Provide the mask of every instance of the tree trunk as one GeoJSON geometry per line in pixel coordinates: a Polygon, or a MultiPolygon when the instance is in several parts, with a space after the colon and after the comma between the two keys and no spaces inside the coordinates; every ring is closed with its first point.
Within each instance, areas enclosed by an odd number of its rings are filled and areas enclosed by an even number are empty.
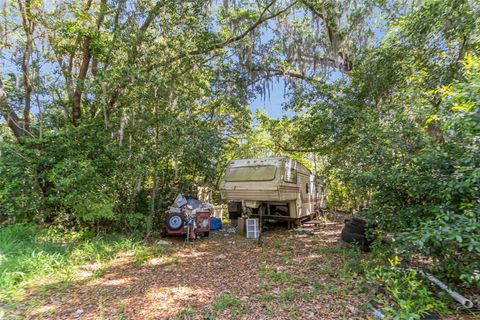
{"type": "Polygon", "coordinates": [[[30,0],[26,0],[25,4],[20,0],[17,1],[22,21],[22,26],[25,33],[26,40],[21,62],[24,96],[23,118],[19,117],[7,100],[7,95],[2,82],[0,79],[0,113],[6,120],[9,127],[17,139],[27,135],[31,136],[30,129],[30,121],[31,99],[33,88],[31,82],[30,65],[30,61],[33,49],[33,38],[34,22],[32,21],[31,2],[30,0]]]}
{"type": "Polygon", "coordinates": [[[33,88],[31,84],[30,67],[30,60],[33,49],[33,29],[34,25],[31,19],[32,15],[31,8],[31,4],[30,0],[25,0],[25,9],[21,0],[18,0],[18,4],[19,8],[22,18],[22,25],[25,33],[26,39],[25,47],[22,58],[22,69],[23,79],[24,95],[25,93],[24,100],[23,125],[25,131],[29,131],[30,120],[31,98],[33,88]]]}
{"type": "MultiPolygon", "coordinates": [[[[82,52],[82,59],[78,75],[75,89],[72,95],[72,123],[74,126],[78,126],[78,123],[81,117],[82,110],[81,109],[81,102],[82,96],[84,89],[85,80],[89,69],[90,62],[92,59],[92,52],[90,47],[91,39],[90,35],[85,35],[83,39],[81,48],[82,52]]],[[[97,17],[96,22],[96,26],[97,30],[99,30],[104,20],[105,15],[107,11],[107,0],[102,0],[100,6],[100,10],[97,17]]],[[[90,0],[85,7],[85,13],[90,9],[92,1],[90,0]]],[[[98,61],[95,61],[93,73],[96,73],[96,70],[98,61]]]]}
{"type": "Polygon", "coordinates": [[[72,96],[72,123],[74,126],[78,126],[78,122],[81,117],[81,99],[84,87],[84,84],[88,70],[91,58],[91,54],[90,45],[91,39],[89,36],[85,36],[83,40],[82,47],[82,56],[83,56],[77,80],[76,88],[72,96]]]}
{"type": "Polygon", "coordinates": [[[12,130],[12,132],[17,139],[19,139],[24,136],[31,135],[31,133],[26,129],[25,122],[21,119],[20,119],[12,108],[7,101],[7,96],[3,86],[3,83],[0,79],[0,114],[6,119],[8,127],[12,130]]]}
{"type": "Polygon", "coordinates": [[[158,178],[156,173],[155,172],[153,179],[152,195],[150,209],[149,215],[147,223],[147,227],[145,239],[149,239],[152,233],[153,221],[156,207],[156,203],[158,184],[158,178]]]}

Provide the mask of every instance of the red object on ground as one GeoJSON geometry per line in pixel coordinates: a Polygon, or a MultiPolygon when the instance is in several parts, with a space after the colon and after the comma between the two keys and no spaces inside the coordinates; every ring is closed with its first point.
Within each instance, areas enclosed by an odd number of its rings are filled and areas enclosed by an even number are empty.
{"type": "MultiPolygon", "coordinates": [[[[186,234],[187,230],[186,224],[183,221],[181,228],[177,229],[174,229],[170,228],[166,222],[170,216],[170,215],[172,215],[167,213],[166,215],[164,231],[161,231],[165,234],[163,235],[179,235],[186,234]]],[[[182,220],[184,220],[184,216],[185,215],[181,214],[182,220]]]]}
{"type": "Polygon", "coordinates": [[[197,211],[196,214],[196,227],[195,232],[196,234],[203,233],[203,234],[207,233],[207,236],[210,231],[210,220],[211,212],[209,211],[197,211]]]}
{"type": "MultiPolygon", "coordinates": [[[[210,219],[211,213],[208,209],[204,211],[197,211],[195,217],[195,226],[194,230],[190,230],[196,235],[208,236],[210,231],[210,219]]],[[[179,215],[181,215],[183,221],[181,227],[177,229],[170,228],[166,222],[172,214],[166,214],[164,231],[162,232],[166,235],[186,235],[188,228],[187,224],[185,221],[185,217],[183,213],[179,215]]],[[[193,233],[189,237],[194,238],[193,233]]]]}

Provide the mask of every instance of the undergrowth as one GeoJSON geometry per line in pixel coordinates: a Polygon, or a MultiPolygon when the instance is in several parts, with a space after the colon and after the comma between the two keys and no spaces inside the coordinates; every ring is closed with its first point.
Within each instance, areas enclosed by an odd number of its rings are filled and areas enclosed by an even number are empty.
{"type": "Polygon", "coordinates": [[[86,229],[78,231],[63,232],[57,227],[46,228],[31,224],[16,224],[0,228],[0,300],[13,302],[21,297],[26,286],[36,281],[39,283],[52,282],[58,286],[67,285],[75,280],[75,273],[82,264],[96,264],[96,271],[92,275],[101,274],[102,266],[112,259],[120,252],[131,252],[136,262],[141,263],[146,260],[149,256],[165,252],[144,244],[139,237],[114,234],[103,236],[99,236],[86,229]]]}
{"type": "Polygon", "coordinates": [[[238,298],[234,295],[230,293],[222,293],[222,294],[218,296],[215,302],[214,307],[215,311],[217,312],[221,312],[226,310],[230,310],[230,312],[234,315],[238,315],[244,313],[245,309],[245,306],[243,302],[238,298]]]}
{"type": "Polygon", "coordinates": [[[374,297],[371,297],[373,304],[372,308],[380,310],[387,317],[393,319],[420,319],[425,315],[432,313],[440,313],[446,315],[450,313],[447,303],[436,294],[436,289],[419,273],[415,270],[401,267],[401,261],[389,244],[376,241],[372,249],[373,249],[364,267],[365,272],[364,277],[365,281],[369,283],[373,289],[374,297]]]}
{"type": "Polygon", "coordinates": [[[322,273],[334,276],[338,283],[329,289],[339,295],[341,287],[337,285],[341,282],[345,284],[350,283],[355,279],[355,292],[369,295],[369,303],[361,307],[370,315],[374,308],[380,310],[383,315],[390,319],[421,319],[422,315],[433,313],[440,313],[446,315],[450,313],[446,302],[438,297],[434,288],[417,272],[413,270],[407,270],[400,268],[400,261],[389,244],[377,242],[372,246],[372,252],[368,254],[363,254],[355,247],[342,248],[338,247],[332,247],[322,248],[322,253],[330,255],[337,254],[343,263],[335,269],[326,264],[317,270],[322,273]]]}

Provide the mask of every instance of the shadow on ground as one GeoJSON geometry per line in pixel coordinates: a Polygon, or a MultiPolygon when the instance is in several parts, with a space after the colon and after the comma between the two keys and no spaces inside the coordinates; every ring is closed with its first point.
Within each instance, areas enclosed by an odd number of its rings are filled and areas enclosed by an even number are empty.
{"type": "Polygon", "coordinates": [[[97,277],[75,282],[63,291],[53,284],[51,290],[43,293],[37,288],[33,288],[18,309],[26,318],[63,319],[203,319],[208,317],[218,319],[363,319],[361,306],[367,299],[356,289],[356,280],[354,274],[342,273],[343,251],[336,243],[342,224],[330,224],[321,228],[318,235],[299,237],[284,228],[275,228],[264,233],[262,246],[239,235],[227,235],[222,231],[213,233],[210,238],[202,239],[192,244],[184,244],[182,239],[169,239],[171,251],[165,255],[151,257],[141,265],[136,264],[130,255],[120,256],[97,277]]]}

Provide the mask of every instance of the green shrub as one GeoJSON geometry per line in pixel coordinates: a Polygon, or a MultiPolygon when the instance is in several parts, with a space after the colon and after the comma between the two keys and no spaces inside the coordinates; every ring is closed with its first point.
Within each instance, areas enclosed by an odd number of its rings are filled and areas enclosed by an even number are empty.
{"type": "Polygon", "coordinates": [[[102,127],[93,123],[59,132],[46,132],[42,139],[29,139],[22,145],[6,140],[0,142],[0,171],[2,178],[0,182],[0,206],[2,214],[0,220],[6,220],[11,223],[24,221],[51,222],[56,220],[69,222],[73,220],[90,222],[116,220],[113,211],[117,186],[114,177],[116,172],[115,163],[120,159],[114,143],[102,127]]]}
{"type": "Polygon", "coordinates": [[[446,305],[433,295],[424,279],[420,278],[416,270],[405,270],[397,268],[398,260],[391,260],[391,266],[377,266],[369,275],[369,279],[376,283],[380,283],[386,292],[386,296],[377,295],[377,299],[379,299],[381,303],[385,304],[382,309],[387,316],[397,319],[420,319],[422,315],[431,312],[447,312],[446,305]]]}
{"type": "Polygon", "coordinates": [[[459,280],[465,286],[476,287],[480,287],[480,277],[474,274],[476,270],[480,270],[480,224],[475,215],[466,213],[462,215],[453,213],[446,213],[434,219],[424,222],[419,225],[400,235],[399,239],[402,245],[399,252],[408,256],[417,253],[428,256],[433,257],[433,262],[434,270],[453,280],[459,280]]]}
{"type": "Polygon", "coordinates": [[[443,276],[471,287],[480,285],[480,280],[475,275],[475,270],[480,270],[480,211],[478,191],[480,186],[480,117],[480,103],[477,97],[480,95],[480,58],[468,55],[464,63],[463,79],[449,86],[437,88],[434,93],[442,96],[442,104],[436,114],[431,115],[426,125],[433,120],[441,124],[442,139],[433,141],[425,137],[411,156],[402,159],[402,163],[392,165],[386,162],[377,164],[370,170],[357,176],[357,184],[365,186],[375,186],[369,209],[366,213],[371,219],[379,222],[380,227],[395,234],[396,252],[406,258],[425,256],[433,260],[433,268],[443,276]]]}

